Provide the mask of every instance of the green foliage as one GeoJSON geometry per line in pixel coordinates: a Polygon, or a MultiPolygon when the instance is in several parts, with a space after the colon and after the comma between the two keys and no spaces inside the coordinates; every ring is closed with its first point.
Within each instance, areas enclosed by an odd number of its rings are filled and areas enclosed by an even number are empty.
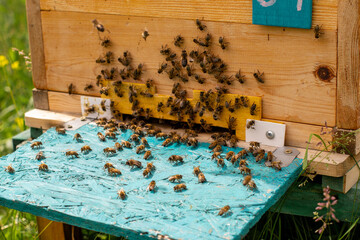
{"type": "Polygon", "coordinates": [[[14,47],[28,53],[29,51],[27,26],[25,6],[25,0],[0,0],[0,56],[3,56],[9,63],[0,68],[0,86],[4,89],[0,91],[0,156],[10,152],[11,150],[11,137],[24,130],[24,113],[32,107],[31,90],[33,86],[31,77],[31,73],[27,70],[24,59],[11,49],[14,47]],[[11,98],[11,93],[13,93],[14,99],[11,98]],[[19,65],[17,69],[16,65],[17,61],[19,65]]]}

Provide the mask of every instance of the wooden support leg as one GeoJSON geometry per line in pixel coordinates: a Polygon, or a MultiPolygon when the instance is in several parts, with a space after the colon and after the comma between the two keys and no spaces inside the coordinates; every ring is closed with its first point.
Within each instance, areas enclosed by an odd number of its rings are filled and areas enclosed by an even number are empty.
{"type": "Polygon", "coordinates": [[[41,217],[37,217],[38,231],[41,234],[39,238],[41,240],[65,240],[65,237],[63,223],[57,222],[52,222],[48,227],[48,225],[50,222],[50,220],[41,217]]]}

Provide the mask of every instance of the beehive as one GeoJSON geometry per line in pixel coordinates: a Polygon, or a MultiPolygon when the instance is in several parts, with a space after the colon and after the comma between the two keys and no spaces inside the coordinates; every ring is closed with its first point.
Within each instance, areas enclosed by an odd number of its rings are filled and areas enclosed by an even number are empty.
{"type": "MultiPolygon", "coordinates": [[[[230,93],[250,96],[261,97],[262,103],[262,114],[261,119],[282,122],[287,125],[286,142],[287,146],[306,147],[310,133],[321,133],[322,125],[347,130],[358,129],[360,124],[359,105],[359,79],[358,75],[359,61],[359,46],[358,29],[359,1],[323,0],[314,0],[312,29],[298,29],[252,25],[252,0],[204,1],[177,0],[155,1],[104,1],[80,1],[28,0],[27,5],[30,39],[33,67],[34,97],[35,107],[40,109],[75,114],[81,114],[80,96],[100,96],[99,89],[95,84],[97,75],[103,67],[95,63],[95,59],[104,54],[97,31],[92,22],[93,18],[99,20],[107,29],[106,33],[113,43],[111,50],[117,57],[127,50],[131,52],[135,64],[144,63],[145,70],[141,81],[129,81],[136,83],[143,83],[150,78],[154,80],[158,94],[170,95],[173,82],[165,75],[157,74],[158,67],[164,60],[159,51],[162,45],[168,44],[173,49],[173,38],[180,33],[185,39],[185,48],[195,49],[192,39],[203,36],[196,27],[194,19],[201,19],[215,39],[222,35],[229,43],[228,49],[223,51],[220,47],[214,47],[213,52],[221,56],[228,65],[228,75],[235,75],[239,68],[246,77],[245,85],[235,81],[229,89],[230,93]],[[258,70],[264,73],[265,84],[259,84],[253,77],[253,73],[258,70]],[[317,25],[322,26],[323,33],[319,39],[315,39],[313,28],[317,25]],[[83,90],[87,83],[93,83],[94,89],[90,92],[83,90]],[[67,94],[70,83],[75,86],[74,94],[67,94]],[[150,35],[145,41],[141,35],[146,28],[150,35]]],[[[339,177],[344,175],[353,165],[349,162],[334,165],[329,174],[329,167],[324,165],[318,172],[339,177]]],[[[217,87],[216,79],[210,78],[202,85],[193,81],[182,86],[192,95],[192,90],[208,90],[217,87]]],[[[358,153],[357,141],[353,141],[351,148],[353,153],[358,153]]],[[[33,118],[28,116],[27,122],[31,127],[33,118]]],[[[325,140],[331,141],[332,137],[324,134],[325,140]]],[[[310,146],[316,149],[316,142],[311,142],[310,146]]]]}

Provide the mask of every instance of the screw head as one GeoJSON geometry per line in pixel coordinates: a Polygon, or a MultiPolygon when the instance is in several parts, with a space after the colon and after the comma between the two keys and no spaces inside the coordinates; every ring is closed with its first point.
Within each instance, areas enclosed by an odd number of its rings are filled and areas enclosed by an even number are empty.
{"type": "Polygon", "coordinates": [[[266,137],[269,139],[273,139],[275,137],[275,133],[273,131],[269,130],[266,132],[266,137]]]}

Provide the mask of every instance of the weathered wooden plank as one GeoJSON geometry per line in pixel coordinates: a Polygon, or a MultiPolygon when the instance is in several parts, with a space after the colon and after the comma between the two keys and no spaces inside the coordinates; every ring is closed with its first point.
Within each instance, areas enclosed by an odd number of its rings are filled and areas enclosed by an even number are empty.
{"type": "Polygon", "coordinates": [[[34,109],[25,113],[25,124],[30,127],[34,128],[38,128],[46,130],[54,126],[60,125],[75,118],[75,117],[79,117],[81,115],[72,114],[68,114],[43,110],[38,109],[34,109]]]}
{"type": "MultiPolygon", "coordinates": [[[[311,133],[315,133],[319,134],[321,131],[321,126],[302,124],[292,122],[288,122],[284,122],[287,126],[286,130],[285,145],[290,146],[306,148],[309,137],[311,133]]],[[[66,93],[57,92],[49,91],[49,99],[50,111],[59,112],[66,112],[79,115],[81,112],[81,104],[80,99],[81,95],[74,94],[70,95],[66,93]]],[[[314,149],[320,148],[317,145],[318,141],[314,138],[309,145],[309,148],[314,149]]],[[[324,141],[332,141],[331,135],[323,135],[324,141]]],[[[265,119],[263,120],[273,121],[269,119],[265,119]]]]}
{"type": "Polygon", "coordinates": [[[64,223],[51,221],[45,218],[40,217],[36,217],[38,226],[38,231],[39,233],[43,232],[42,233],[39,238],[41,240],[65,240],[64,230],[63,225],[63,224],[64,223]]]}
{"type": "Polygon", "coordinates": [[[31,54],[32,64],[32,71],[33,83],[36,88],[41,89],[47,89],[47,84],[46,80],[44,52],[43,37],[42,27],[41,22],[42,22],[41,18],[40,7],[40,0],[26,0],[27,17],[28,25],[29,38],[31,54]]]}
{"type": "Polygon", "coordinates": [[[45,110],[49,110],[48,93],[48,91],[46,90],[41,90],[34,88],[33,91],[33,98],[34,108],[45,110]]]}
{"type": "MultiPolygon", "coordinates": [[[[211,50],[220,56],[229,64],[228,75],[234,75],[240,68],[246,76],[246,83],[242,85],[235,81],[229,92],[253,96],[261,96],[263,100],[263,118],[320,125],[327,121],[329,126],[335,126],[335,113],[336,77],[332,78],[329,82],[320,80],[313,75],[319,65],[325,65],[332,69],[336,69],[336,31],[329,30],[316,41],[312,31],[296,29],[282,29],[274,27],[268,27],[243,24],[212,22],[207,22],[208,29],[216,39],[223,35],[230,42],[229,49],[224,51],[215,43],[211,50]],[[251,75],[258,69],[265,72],[265,84],[258,84],[251,75]]],[[[123,51],[130,50],[134,60],[134,66],[140,63],[144,63],[144,73],[141,79],[153,78],[157,89],[157,93],[169,95],[174,81],[163,74],[159,75],[157,69],[164,59],[158,50],[166,43],[180,55],[181,51],[173,46],[173,38],[180,33],[185,39],[185,48],[189,50],[197,49],[192,39],[200,34],[193,21],[155,18],[146,18],[66,12],[42,12],[44,34],[48,89],[56,91],[66,92],[71,82],[75,87],[75,93],[99,96],[99,89],[95,84],[95,77],[103,67],[94,62],[103,52],[98,35],[91,22],[96,17],[111,32],[104,34],[111,37],[114,45],[110,48],[117,58],[123,51]],[[140,35],[146,26],[150,34],[146,42],[140,35]],[[86,93],[83,88],[90,83],[94,84],[94,90],[86,93]]],[[[207,90],[218,85],[214,78],[208,78],[206,84],[201,85],[192,80],[183,87],[189,91],[202,89],[207,90]]]]}
{"type": "Polygon", "coordinates": [[[360,117],[359,113],[360,101],[359,86],[360,82],[359,80],[360,56],[359,19],[360,5],[359,0],[354,0],[352,1],[339,1],[338,12],[338,70],[337,74],[338,78],[337,89],[337,127],[345,129],[356,129],[360,128],[360,117]]]}
{"type": "MultiPolygon", "coordinates": [[[[98,13],[104,13],[124,15],[135,16],[158,17],[167,18],[192,19],[198,18],[213,21],[219,21],[234,22],[252,24],[252,7],[251,0],[228,0],[224,1],[218,0],[207,1],[201,0],[150,0],[128,1],[117,0],[113,1],[99,0],[85,1],[73,0],[67,1],[45,0],[41,0],[41,9],[45,10],[68,11],[98,13]]],[[[337,10],[338,0],[318,0],[313,2],[313,26],[322,24],[324,29],[337,29],[337,10]]]]}

